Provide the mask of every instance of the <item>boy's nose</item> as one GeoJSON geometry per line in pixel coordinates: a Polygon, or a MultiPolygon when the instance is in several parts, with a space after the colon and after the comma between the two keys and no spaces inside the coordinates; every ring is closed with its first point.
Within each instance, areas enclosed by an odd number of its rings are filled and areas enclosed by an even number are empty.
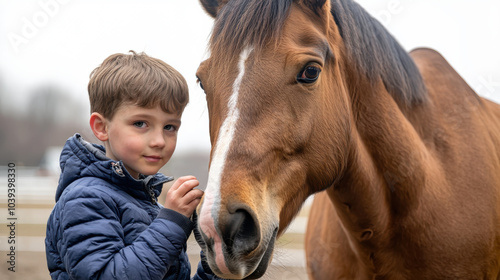
{"type": "Polygon", "coordinates": [[[157,147],[161,148],[165,146],[166,142],[163,133],[163,131],[159,132],[155,132],[150,140],[150,146],[153,147],[157,147]]]}

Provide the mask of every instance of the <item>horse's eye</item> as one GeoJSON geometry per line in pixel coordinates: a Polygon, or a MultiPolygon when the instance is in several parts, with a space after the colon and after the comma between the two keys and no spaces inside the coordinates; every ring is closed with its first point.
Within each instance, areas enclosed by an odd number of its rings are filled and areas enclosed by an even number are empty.
{"type": "Polygon", "coordinates": [[[298,75],[297,77],[297,81],[301,83],[311,83],[315,82],[318,78],[321,71],[320,67],[309,65],[302,69],[301,71],[298,75]]]}
{"type": "Polygon", "coordinates": [[[202,83],[200,79],[197,77],[197,82],[202,90],[204,91],[204,88],[202,83]]]}

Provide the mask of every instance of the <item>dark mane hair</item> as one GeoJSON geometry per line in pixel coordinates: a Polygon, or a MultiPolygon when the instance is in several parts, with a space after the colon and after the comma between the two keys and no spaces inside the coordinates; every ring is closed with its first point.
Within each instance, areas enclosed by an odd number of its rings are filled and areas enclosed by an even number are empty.
{"type": "MultiPolygon", "coordinates": [[[[376,81],[381,78],[389,92],[400,101],[407,105],[423,102],[426,98],[426,89],[419,71],[412,59],[409,55],[386,29],[353,0],[331,0],[331,12],[342,36],[350,60],[359,73],[363,73],[370,81],[376,81]]],[[[277,42],[282,30],[282,26],[288,15],[292,0],[231,0],[220,10],[215,22],[210,42],[212,52],[223,53],[231,57],[240,53],[243,47],[250,44],[257,48],[263,47],[270,42],[277,42]]]]}
{"type": "Polygon", "coordinates": [[[360,6],[352,0],[331,0],[331,11],[344,42],[350,61],[353,61],[357,71],[367,76],[371,81],[375,81],[380,77],[384,83],[387,90],[401,101],[408,105],[422,102],[426,100],[427,92],[421,75],[413,60],[390,33],[375,19],[371,16],[360,6]]]}

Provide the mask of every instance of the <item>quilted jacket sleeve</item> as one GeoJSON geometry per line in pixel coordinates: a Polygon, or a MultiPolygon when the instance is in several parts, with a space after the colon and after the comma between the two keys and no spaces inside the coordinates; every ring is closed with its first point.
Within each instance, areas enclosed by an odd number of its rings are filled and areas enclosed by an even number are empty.
{"type": "Polygon", "coordinates": [[[162,209],[159,216],[151,223],[147,229],[140,234],[132,244],[125,246],[124,241],[124,230],[120,223],[120,216],[112,198],[103,191],[99,193],[95,191],[84,192],[76,196],[68,198],[61,213],[60,220],[62,232],[62,238],[59,245],[63,263],[72,279],[162,279],[172,263],[174,263],[184,248],[192,227],[188,219],[185,224],[170,218],[169,209],[162,209]]]}

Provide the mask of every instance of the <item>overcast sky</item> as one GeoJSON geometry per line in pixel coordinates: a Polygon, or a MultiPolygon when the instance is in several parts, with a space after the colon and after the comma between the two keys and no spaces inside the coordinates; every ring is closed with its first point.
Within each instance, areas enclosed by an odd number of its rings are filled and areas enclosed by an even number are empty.
{"type": "MultiPolygon", "coordinates": [[[[208,119],[204,95],[196,83],[195,73],[199,64],[206,56],[206,46],[213,20],[206,15],[197,0],[148,0],[144,1],[120,0],[0,0],[0,81],[9,93],[8,99],[2,100],[2,111],[26,108],[30,90],[39,86],[51,83],[58,86],[88,108],[87,85],[90,72],[111,54],[130,50],[141,51],[165,61],[181,72],[185,77],[190,87],[191,101],[185,111],[177,149],[181,151],[208,149],[210,145],[208,135],[208,119]]],[[[429,47],[438,50],[480,95],[500,103],[500,0],[357,0],[360,4],[381,21],[407,50],[419,47],[429,47]]]]}

